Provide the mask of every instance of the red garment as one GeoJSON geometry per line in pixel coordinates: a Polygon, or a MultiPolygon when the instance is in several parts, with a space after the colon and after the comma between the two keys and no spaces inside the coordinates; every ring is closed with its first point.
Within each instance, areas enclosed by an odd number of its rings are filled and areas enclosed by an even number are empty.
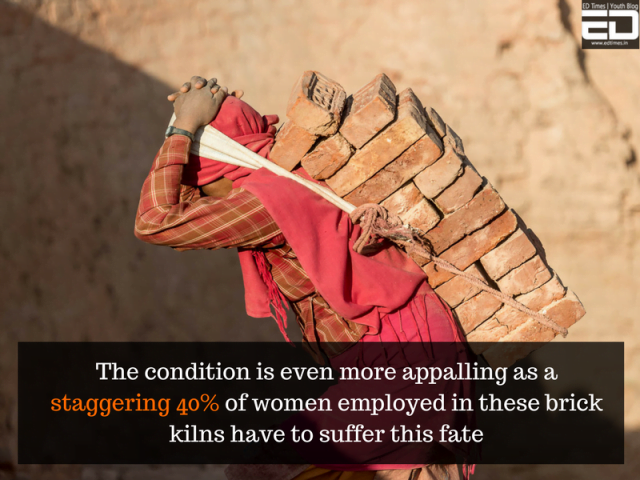
{"type": "Polygon", "coordinates": [[[318,343],[323,343],[322,350],[330,357],[337,355],[354,342],[358,341],[367,331],[367,327],[345,319],[332,310],[313,285],[278,226],[256,196],[241,188],[234,189],[224,198],[203,196],[198,188],[181,184],[183,168],[189,161],[191,142],[187,136],[175,135],[166,139],[154,161],[152,168],[143,185],[135,225],[135,236],[148,243],[169,246],[178,250],[233,248],[262,252],[267,260],[269,273],[294,310],[307,347],[320,355],[318,343]]]}
{"type": "Polygon", "coordinates": [[[431,291],[424,273],[416,263],[392,245],[371,256],[360,255],[353,250],[352,246],[361,233],[361,227],[353,225],[347,214],[307,188],[284,177],[279,177],[264,169],[260,169],[242,181],[242,187],[256,195],[278,225],[316,289],[334,310],[343,317],[369,327],[368,333],[375,334],[380,331],[380,316],[402,307],[419,291],[423,293],[431,291]]]}
{"type": "MultiPolygon", "coordinates": [[[[224,101],[217,115],[209,125],[254,152],[266,158],[274,142],[276,130],[275,126],[279,121],[278,115],[270,115],[262,116],[246,103],[230,95],[224,101]]],[[[182,183],[191,186],[202,186],[224,177],[234,181],[250,174],[255,170],[232,165],[191,154],[189,160],[183,171],[182,183]]]]}
{"type": "MultiPolygon", "coordinates": [[[[234,180],[234,187],[241,186],[256,195],[281,229],[312,282],[334,311],[345,318],[369,326],[369,333],[377,333],[380,328],[380,314],[387,313],[403,306],[420,290],[424,293],[430,291],[424,272],[409,258],[394,247],[389,246],[370,258],[356,253],[351,249],[362,229],[352,224],[347,214],[302,185],[262,169],[255,171],[196,156],[197,161],[187,166],[183,174],[183,183],[196,181],[198,185],[203,185],[224,176],[234,180]]],[[[246,103],[234,97],[227,97],[218,114],[210,125],[259,154],[267,157],[274,140],[274,116],[262,116],[246,103]]],[[[240,255],[244,281],[247,312],[251,317],[270,316],[269,299],[273,305],[274,294],[265,282],[264,269],[257,269],[255,252],[243,251],[240,255]]]]}
{"type": "MultiPolygon", "coordinates": [[[[344,367],[363,366],[383,368],[394,367],[398,373],[406,367],[437,367],[441,368],[454,367],[459,362],[469,362],[468,351],[462,334],[449,308],[432,290],[425,295],[417,295],[404,307],[381,317],[381,328],[378,335],[364,335],[360,344],[331,359],[331,366],[338,372],[344,367]]],[[[324,452],[325,458],[337,458],[329,452],[339,447],[339,452],[349,463],[320,464],[316,466],[333,470],[359,471],[420,468],[427,463],[440,463],[452,453],[466,459],[470,458],[472,450],[471,445],[462,443],[449,443],[444,446],[438,443],[347,442],[339,444],[325,443],[316,440],[309,443],[296,443],[292,445],[304,459],[316,458],[324,452]],[[416,462],[417,457],[426,460],[420,463],[416,462]]],[[[404,411],[380,412],[376,418],[365,411],[351,410],[343,414],[338,411],[331,414],[320,411],[306,411],[295,414],[283,423],[283,429],[288,432],[294,426],[300,430],[309,429],[314,432],[340,430],[344,431],[351,424],[390,431],[392,426],[407,424],[438,432],[440,427],[446,424],[457,430],[474,425],[474,412],[448,410],[444,412],[418,410],[409,419],[404,411]]],[[[399,375],[394,381],[340,381],[331,387],[319,398],[328,399],[331,406],[350,399],[378,398],[387,393],[394,398],[435,398],[441,393],[447,398],[473,398],[473,384],[467,381],[443,381],[432,385],[401,381],[399,375]]]]}
{"type": "MultiPolygon", "coordinates": [[[[254,152],[267,158],[275,140],[276,129],[274,125],[280,120],[277,115],[262,116],[248,104],[230,95],[224,101],[217,115],[209,125],[254,152]]],[[[272,316],[270,305],[273,305],[276,312],[275,318],[282,333],[288,339],[285,331],[286,319],[283,305],[285,300],[275,286],[267,277],[266,262],[260,252],[248,250],[238,250],[239,257],[245,290],[245,303],[247,314],[255,318],[262,318],[272,316]]],[[[191,154],[188,164],[184,167],[182,181],[184,185],[203,186],[224,177],[234,181],[233,188],[239,186],[236,181],[252,174],[256,170],[227,164],[222,162],[191,154]]]]}

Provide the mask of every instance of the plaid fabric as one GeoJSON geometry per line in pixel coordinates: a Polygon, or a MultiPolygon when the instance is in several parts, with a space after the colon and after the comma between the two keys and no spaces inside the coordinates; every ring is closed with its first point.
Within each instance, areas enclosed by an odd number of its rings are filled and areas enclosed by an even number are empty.
{"type": "Polygon", "coordinates": [[[251,193],[241,188],[233,190],[224,198],[202,196],[198,188],[181,185],[183,167],[188,161],[191,141],[187,136],[173,135],[166,140],[156,157],[151,170],[143,185],[135,225],[135,237],[149,243],[168,246],[178,250],[230,248],[262,249],[270,265],[274,280],[284,295],[291,303],[306,342],[317,352],[317,342],[321,342],[328,357],[342,352],[348,344],[360,340],[368,327],[347,320],[335,313],[317,292],[279,228],[259,200],[251,193]]]}

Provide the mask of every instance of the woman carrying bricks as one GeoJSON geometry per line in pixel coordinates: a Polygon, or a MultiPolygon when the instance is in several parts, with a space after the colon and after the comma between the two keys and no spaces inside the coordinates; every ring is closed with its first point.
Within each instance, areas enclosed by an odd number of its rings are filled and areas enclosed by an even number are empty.
{"type": "MultiPolygon", "coordinates": [[[[238,248],[244,281],[247,314],[256,317],[274,316],[282,333],[287,340],[285,307],[292,305],[306,345],[319,358],[325,354],[333,365],[353,361],[353,345],[386,342],[444,343],[457,344],[465,341],[449,309],[428,286],[424,272],[405,254],[385,241],[372,245],[370,255],[360,255],[351,248],[361,232],[345,213],[301,185],[266,171],[238,167],[190,154],[193,135],[198,128],[208,124],[267,159],[274,141],[276,116],[262,116],[240,99],[240,93],[230,95],[213,80],[195,76],[168,99],[174,102],[176,120],[156,158],[142,189],[134,234],[143,241],[180,250],[238,248]]],[[[283,467],[272,478],[308,480],[315,479],[429,478],[436,470],[421,470],[424,464],[391,464],[364,462],[360,465],[296,468],[283,467]]],[[[266,473],[251,466],[238,466],[228,469],[230,478],[266,478],[266,473]]],[[[448,452],[453,463],[456,457],[468,453],[463,448],[448,452]]],[[[360,447],[359,458],[378,458],[380,451],[367,457],[366,447],[360,447]]],[[[455,465],[447,467],[451,476],[458,471],[455,465]]],[[[390,361],[386,355],[374,361],[390,361]]],[[[297,174],[310,178],[301,168],[297,174]]],[[[465,416],[450,421],[467,421],[465,416]]]]}

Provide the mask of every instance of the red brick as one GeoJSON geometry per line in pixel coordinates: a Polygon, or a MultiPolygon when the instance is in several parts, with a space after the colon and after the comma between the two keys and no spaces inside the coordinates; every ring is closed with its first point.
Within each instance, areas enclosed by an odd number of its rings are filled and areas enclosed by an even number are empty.
{"type": "Polygon", "coordinates": [[[417,188],[411,182],[381,203],[389,212],[400,217],[402,221],[410,225],[423,231],[427,231],[437,224],[440,219],[439,213],[431,203],[423,197],[417,188]]]}
{"type": "Polygon", "coordinates": [[[500,290],[505,293],[513,296],[528,293],[551,279],[552,275],[549,269],[537,254],[534,257],[515,269],[508,273],[497,282],[500,290]]]}
{"type": "Polygon", "coordinates": [[[505,205],[501,198],[491,186],[487,185],[464,207],[444,218],[427,236],[433,247],[436,254],[439,254],[465,236],[484,226],[488,223],[505,209],[505,205]]]}
{"type": "Polygon", "coordinates": [[[287,107],[287,117],[299,126],[316,135],[327,136],[337,132],[346,99],[345,91],[340,85],[317,72],[307,71],[299,78],[292,91],[287,107]]]}
{"type": "Polygon", "coordinates": [[[441,138],[444,138],[446,134],[446,125],[440,116],[433,108],[429,107],[425,107],[425,112],[427,116],[429,122],[432,127],[437,133],[441,138]]]}
{"type": "Polygon", "coordinates": [[[528,238],[524,231],[519,229],[513,234],[506,241],[484,256],[480,260],[485,270],[490,277],[497,280],[513,269],[521,265],[527,260],[533,257],[536,253],[535,247],[528,238]]]}
{"type": "Polygon", "coordinates": [[[351,203],[357,206],[366,203],[378,203],[395,191],[422,170],[435,162],[442,155],[442,144],[435,134],[427,134],[410,147],[396,159],[344,198],[351,203]]]}
{"type": "Polygon", "coordinates": [[[280,129],[276,137],[275,143],[269,155],[269,159],[278,165],[290,171],[295,168],[303,157],[315,143],[317,136],[310,133],[304,129],[298,126],[293,121],[287,121],[280,129]]]}
{"type": "Polygon", "coordinates": [[[545,314],[561,326],[567,328],[568,328],[574,324],[583,317],[586,313],[583,305],[573,291],[567,290],[565,297],[541,309],[541,313],[545,314]]]}
{"type": "Polygon", "coordinates": [[[346,163],[353,153],[353,147],[338,133],[318,143],[313,150],[305,155],[301,161],[303,168],[314,178],[320,180],[326,179],[331,176],[346,163]]]}
{"type": "Polygon", "coordinates": [[[445,139],[450,141],[455,150],[459,155],[464,157],[465,155],[463,144],[462,140],[452,128],[448,125],[446,125],[446,135],[445,139]]]}
{"type": "Polygon", "coordinates": [[[396,91],[394,83],[383,73],[376,76],[372,81],[348,98],[346,115],[339,132],[355,147],[360,148],[379,132],[394,119],[396,112],[396,91]]]}
{"type": "Polygon", "coordinates": [[[411,90],[407,89],[399,94],[397,117],[393,122],[377,135],[352,157],[349,162],[332,177],[326,181],[335,193],[343,197],[362,184],[396,158],[403,152],[417,141],[430,130],[423,112],[418,108],[419,102],[411,90]]]}
{"type": "MultiPolygon", "coordinates": [[[[541,324],[536,320],[531,318],[503,338],[500,342],[495,344],[484,353],[484,357],[492,367],[509,366],[552,339],[557,335],[555,331],[541,324]],[[511,343],[513,342],[541,342],[539,343],[511,343]]],[[[544,313],[561,326],[567,328],[574,324],[586,313],[582,304],[573,292],[567,291],[565,297],[542,309],[542,313],[544,313]]]]}
{"type": "Polygon", "coordinates": [[[507,326],[501,324],[494,316],[481,324],[474,330],[466,335],[466,339],[470,344],[471,349],[478,355],[490,348],[494,343],[499,341],[503,337],[508,334],[509,330],[507,326]]]}
{"type": "Polygon", "coordinates": [[[566,289],[557,275],[554,275],[552,279],[533,291],[516,297],[516,300],[533,310],[537,311],[553,302],[562,298],[565,294],[566,289]]]}
{"type": "MultiPolygon", "coordinates": [[[[517,219],[510,209],[504,213],[488,225],[465,238],[441,254],[440,257],[462,270],[466,269],[470,265],[478,260],[485,254],[490,251],[505,238],[513,232],[517,226],[517,219]]],[[[435,267],[433,263],[430,263],[422,268],[427,275],[430,285],[434,288],[453,277],[453,274],[435,267]]]]}
{"type": "MultiPolygon", "coordinates": [[[[481,289],[460,276],[456,276],[452,279],[435,289],[435,291],[442,299],[446,301],[451,308],[455,308],[464,301],[479,293],[481,289]]],[[[483,275],[479,268],[474,263],[464,271],[483,280],[484,280],[483,275]]]]}
{"type": "MultiPolygon", "coordinates": [[[[564,287],[558,282],[547,282],[545,289],[534,296],[522,295],[515,298],[525,306],[535,311],[539,311],[556,301],[564,297],[565,291],[564,287]],[[558,285],[561,287],[559,290],[558,285]]],[[[509,306],[504,306],[501,310],[496,313],[495,317],[501,324],[507,327],[509,332],[531,319],[529,315],[519,310],[509,306]]],[[[542,290],[544,286],[539,289],[537,290],[542,290]]]]}
{"type": "MultiPolygon", "coordinates": [[[[521,325],[532,319],[529,315],[511,307],[505,305],[490,319],[480,325],[466,337],[469,342],[495,342],[499,340],[521,325]]],[[[565,288],[558,277],[554,275],[554,278],[532,292],[516,297],[519,302],[533,310],[538,311],[565,296],[565,288]]],[[[478,355],[492,346],[491,343],[484,343],[472,346],[473,351],[478,355]]]]}
{"type": "Polygon", "coordinates": [[[414,182],[426,198],[434,198],[450,185],[462,174],[463,168],[463,158],[456,153],[450,144],[445,141],[444,148],[444,155],[432,165],[424,170],[414,178],[414,182]]]}
{"type": "Polygon", "coordinates": [[[476,327],[494,314],[501,306],[502,302],[494,296],[486,291],[482,292],[463,303],[454,310],[465,333],[473,331],[476,327]]]}
{"type": "Polygon", "coordinates": [[[507,327],[509,332],[513,331],[514,329],[530,320],[530,315],[518,309],[509,306],[505,306],[497,312],[496,311],[495,317],[501,324],[507,327]]]}
{"type": "Polygon", "coordinates": [[[466,166],[462,175],[456,179],[454,183],[448,187],[434,199],[434,202],[443,213],[448,214],[452,213],[466,204],[471,200],[482,184],[483,180],[473,168],[466,166]]]}

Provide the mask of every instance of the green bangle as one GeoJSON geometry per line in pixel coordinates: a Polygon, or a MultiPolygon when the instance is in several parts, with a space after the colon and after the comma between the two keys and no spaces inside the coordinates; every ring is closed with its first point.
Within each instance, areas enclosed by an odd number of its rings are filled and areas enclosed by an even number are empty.
{"type": "Polygon", "coordinates": [[[176,134],[183,135],[189,138],[193,142],[195,142],[195,138],[194,134],[186,130],[180,129],[173,126],[169,126],[166,131],[165,133],[165,137],[167,138],[171,136],[176,134]]]}

